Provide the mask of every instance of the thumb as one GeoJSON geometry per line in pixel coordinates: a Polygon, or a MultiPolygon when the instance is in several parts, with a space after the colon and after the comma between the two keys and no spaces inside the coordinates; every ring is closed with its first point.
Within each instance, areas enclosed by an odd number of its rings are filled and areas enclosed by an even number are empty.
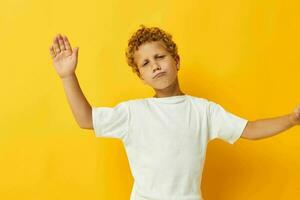
{"type": "Polygon", "coordinates": [[[73,49],[73,53],[74,52],[77,57],[78,55],[78,53],[79,47],[76,47],[73,49]]]}

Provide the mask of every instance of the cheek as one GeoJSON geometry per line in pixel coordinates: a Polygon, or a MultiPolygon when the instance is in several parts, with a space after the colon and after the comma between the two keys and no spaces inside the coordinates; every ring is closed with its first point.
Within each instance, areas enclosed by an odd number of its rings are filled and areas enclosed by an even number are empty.
{"type": "Polygon", "coordinates": [[[140,73],[141,78],[142,78],[146,81],[148,82],[151,81],[152,77],[152,73],[148,72],[150,71],[145,70],[141,70],[140,73]]]}
{"type": "Polygon", "coordinates": [[[172,69],[175,67],[176,69],[176,62],[175,61],[171,59],[166,59],[168,60],[162,61],[162,64],[166,66],[167,68],[172,69]]]}
{"type": "Polygon", "coordinates": [[[176,63],[170,62],[169,62],[165,64],[166,68],[166,70],[170,73],[176,73],[177,71],[176,63]]]}

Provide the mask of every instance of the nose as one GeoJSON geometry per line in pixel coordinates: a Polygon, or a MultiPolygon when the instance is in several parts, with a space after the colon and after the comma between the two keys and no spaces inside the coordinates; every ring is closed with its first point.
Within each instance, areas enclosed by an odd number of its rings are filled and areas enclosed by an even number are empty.
{"type": "Polygon", "coordinates": [[[159,65],[155,63],[154,63],[152,67],[155,67],[153,68],[153,72],[154,72],[159,69],[161,69],[159,65]]]}

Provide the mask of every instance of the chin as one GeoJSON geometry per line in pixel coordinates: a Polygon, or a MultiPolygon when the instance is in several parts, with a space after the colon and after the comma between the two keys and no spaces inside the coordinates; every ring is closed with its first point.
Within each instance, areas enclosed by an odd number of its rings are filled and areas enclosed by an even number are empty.
{"type": "Polygon", "coordinates": [[[151,87],[155,89],[162,90],[167,88],[171,86],[174,82],[175,81],[169,80],[163,80],[165,81],[161,81],[153,84],[152,85],[151,87]]]}

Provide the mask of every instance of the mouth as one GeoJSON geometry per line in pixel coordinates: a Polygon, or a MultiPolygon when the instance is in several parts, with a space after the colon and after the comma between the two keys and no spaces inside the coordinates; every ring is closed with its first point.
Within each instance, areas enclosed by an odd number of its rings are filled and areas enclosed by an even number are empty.
{"type": "Polygon", "coordinates": [[[153,79],[158,78],[165,75],[166,72],[161,72],[157,74],[153,77],[153,79]]]}

